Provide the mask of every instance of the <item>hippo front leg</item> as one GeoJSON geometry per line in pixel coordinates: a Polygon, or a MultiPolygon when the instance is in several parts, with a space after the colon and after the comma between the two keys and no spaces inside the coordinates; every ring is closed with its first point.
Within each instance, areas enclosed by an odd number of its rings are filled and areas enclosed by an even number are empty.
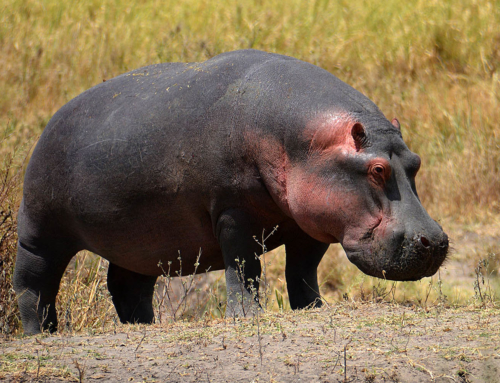
{"type": "Polygon", "coordinates": [[[285,240],[286,258],[286,268],[285,273],[291,309],[301,309],[309,307],[320,307],[322,304],[317,277],[317,269],[319,264],[329,245],[316,240],[301,231],[290,236],[285,240]]]}
{"type": "Polygon", "coordinates": [[[253,237],[254,234],[252,230],[251,219],[246,213],[238,210],[231,210],[222,214],[217,223],[217,236],[221,247],[225,265],[225,271],[227,298],[226,317],[238,316],[243,317],[251,313],[253,309],[258,308],[258,298],[259,280],[261,273],[261,267],[260,262],[255,255],[258,251],[258,247],[253,237]]]}
{"type": "Polygon", "coordinates": [[[154,312],[152,303],[155,285],[157,278],[156,276],[150,276],[139,274],[110,263],[109,265],[107,281],[108,289],[112,297],[113,304],[122,323],[144,323],[149,324],[154,322],[154,312]]]}

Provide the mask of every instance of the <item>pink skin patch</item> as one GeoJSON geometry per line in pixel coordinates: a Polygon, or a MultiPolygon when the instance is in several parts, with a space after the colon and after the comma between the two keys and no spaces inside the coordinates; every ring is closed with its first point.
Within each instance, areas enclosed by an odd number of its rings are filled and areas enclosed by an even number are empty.
{"type": "MultiPolygon", "coordinates": [[[[354,246],[369,232],[387,225],[387,219],[383,219],[383,212],[372,203],[371,196],[365,196],[350,185],[337,182],[333,169],[331,177],[324,176],[335,161],[345,161],[352,156],[364,155],[361,140],[364,135],[364,127],[347,113],[322,115],[308,124],[302,138],[309,142],[308,160],[302,163],[291,164],[283,145],[274,137],[261,137],[251,130],[244,131],[245,140],[257,163],[262,178],[274,200],[283,212],[294,219],[301,228],[312,237],[322,242],[329,243],[340,242],[354,246]]],[[[382,158],[367,159],[367,167],[368,181],[379,190],[390,176],[390,167],[388,161],[382,158]]]]}
{"type": "Polygon", "coordinates": [[[356,131],[359,124],[348,113],[342,114],[329,114],[320,116],[309,123],[306,127],[305,134],[305,138],[310,140],[310,153],[316,152],[320,152],[328,155],[331,150],[336,151],[340,149],[344,151],[353,153],[359,150],[352,133],[353,126],[356,131]]]}
{"type": "MultiPolygon", "coordinates": [[[[349,113],[339,113],[337,114],[325,114],[313,120],[307,125],[304,135],[310,141],[308,162],[294,167],[290,172],[288,179],[288,199],[291,213],[301,228],[314,238],[323,242],[331,243],[339,241],[343,243],[352,240],[357,242],[370,230],[380,224],[382,219],[380,211],[373,212],[363,196],[336,182],[334,172],[331,177],[320,176],[320,174],[328,174],[328,165],[335,160],[342,161],[351,156],[362,155],[362,141],[365,134],[364,129],[349,113]]],[[[377,170],[375,180],[381,177],[385,178],[388,164],[379,165],[375,162],[370,162],[370,166],[377,170]],[[378,173],[381,169],[384,174],[382,177],[378,173]]]]}
{"type": "Polygon", "coordinates": [[[363,197],[356,193],[345,189],[342,184],[336,184],[333,176],[331,180],[312,173],[309,166],[292,168],[288,181],[288,201],[293,218],[304,231],[314,238],[324,243],[347,242],[357,242],[370,230],[380,224],[382,218],[380,211],[372,212],[363,197]]]}

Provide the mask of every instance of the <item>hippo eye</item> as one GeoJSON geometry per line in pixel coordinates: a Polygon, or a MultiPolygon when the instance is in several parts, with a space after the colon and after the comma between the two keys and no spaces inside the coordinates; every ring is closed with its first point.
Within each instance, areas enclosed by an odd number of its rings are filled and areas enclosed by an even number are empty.
{"type": "Polygon", "coordinates": [[[380,159],[378,159],[376,163],[372,163],[370,167],[369,166],[369,171],[371,175],[372,181],[379,185],[382,183],[383,184],[389,179],[391,171],[388,163],[386,164],[383,162],[388,162],[380,159]]]}
{"type": "Polygon", "coordinates": [[[385,171],[385,167],[383,165],[377,164],[372,167],[372,173],[373,173],[378,176],[384,176],[385,171]]]}

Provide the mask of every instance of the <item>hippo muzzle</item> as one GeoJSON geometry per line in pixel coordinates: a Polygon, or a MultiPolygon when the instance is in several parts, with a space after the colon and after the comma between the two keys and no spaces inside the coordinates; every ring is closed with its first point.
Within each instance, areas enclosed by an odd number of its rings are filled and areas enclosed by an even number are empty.
{"type": "Polygon", "coordinates": [[[429,219],[427,227],[416,230],[405,230],[404,225],[380,225],[373,230],[369,239],[360,241],[356,244],[344,246],[348,259],[362,271],[370,276],[397,281],[413,281],[434,275],[447,257],[449,245],[448,236],[437,223],[429,219]]]}

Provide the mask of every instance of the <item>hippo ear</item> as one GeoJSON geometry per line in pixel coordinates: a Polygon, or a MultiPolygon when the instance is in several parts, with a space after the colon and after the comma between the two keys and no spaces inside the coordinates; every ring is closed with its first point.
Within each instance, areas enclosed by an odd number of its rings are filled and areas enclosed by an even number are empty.
{"type": "Polygon", "coordinates": [[[353,138],[356,150],[357,151],[358,151],[367,146],[368,142],[368,141],[365,129],[361,123],[357,122],[358,123],[355,123],[351,129],[351,134],[353,138]]]}
{"type": "Polygon", "coordinates": [[[401,130],[401,127],[399,122],[397,118],[393,118],[391,122],[392,125],[399,130],[401,130]]]}

